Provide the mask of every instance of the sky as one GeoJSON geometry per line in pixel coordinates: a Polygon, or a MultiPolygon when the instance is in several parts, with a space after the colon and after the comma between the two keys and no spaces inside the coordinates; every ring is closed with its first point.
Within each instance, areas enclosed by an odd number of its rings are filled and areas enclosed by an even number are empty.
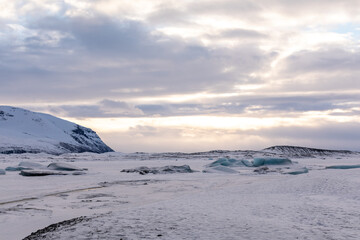
{"type": "Polygon", "coordinates": [[[150,0],[0,0],[0,105],[8,105],[51,114],[91,128],[111,147],[117,151],[126,152],[144,151],[149,152],[179,151],[184,152],[204,151],[217,149],[240,150],[251,149],[256,150],[275,145],[291,145],[333,149],[360,150],[360,41],[360,0],[305,0],[301,1],[283,0],[200,0],[194,1],[150,0]]]}

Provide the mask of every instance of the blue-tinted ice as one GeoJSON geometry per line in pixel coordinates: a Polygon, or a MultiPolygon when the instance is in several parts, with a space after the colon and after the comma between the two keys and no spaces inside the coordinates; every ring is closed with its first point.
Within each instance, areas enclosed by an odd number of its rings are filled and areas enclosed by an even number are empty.
{"type": "Polygon", "coordinates": [[[251,168],[256,168],[254,172],[261,173],[278,172],[286,174],[296,175],[306,173],[308,173],[308,168],[300,166],[292,164],[294,163],[290,159],[286,158],[255,158],[252,160],[244,160],[246,159],[239,160],[231,158],[219,158],[219,159],[209,164],[203,172],[208,173],[213,172],[236,173],[240,172],[230,168],[236,167],[251,168]],[[260,171],[258,168],[261,167],[266,167],[267,171],[260,171]],[[277,168],[270,169],[266,166],[274,166],[277,168]],[[290,168],[289,165],[293,165],[290,168]],[[285,165],[287,167],[281,167],[285,165]]]}
{"type": "Polygon", "coordinates": [[[252,162],[253,166],[256,167],[267,165],[287,165],[292,164],[292,161],[290,159],[284,158],[254,158],[252,162]]]}
{"type": "Polygon", "coordinates": [[[326,169],[349,169],[360,168],[360,165],[336,165],[332,166],[327,166],[326,169]]]}
{"type": "Polygon", "coordinates": [[[228,167],[245,166],[242,160],[238,160],[231,158],[219,158],[219,159],[215,161],[208,165],[208,167],[224,166],[228,167]]]}

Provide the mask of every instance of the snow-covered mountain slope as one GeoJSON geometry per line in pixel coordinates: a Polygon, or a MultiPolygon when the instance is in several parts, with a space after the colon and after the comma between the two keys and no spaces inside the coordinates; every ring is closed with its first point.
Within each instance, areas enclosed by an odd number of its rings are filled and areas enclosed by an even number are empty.
{"type": "Polygon", "coordinates": [[[320,149],[303,147],[295,146],[273,146],[263,150],[263,151],[268,152],[285,155],[288,157],[304,157],[325,156],[331,156],[341,154],[345,155],[350,154],[355,154],[356,152],[349,151],[345,150],[334,150],[320,149]]]}
{"type": "Polygon", "coordinates": [[[32,112],[24,109],[6,106],[0,106],[0,153],[10,154],[11,153],[26,153],[24,152],[36,153],[43,152],[53,154],[88,152],[100,153],[114,151],[105,144],[93,130],[59,118],[47,114],[32,112]]]}

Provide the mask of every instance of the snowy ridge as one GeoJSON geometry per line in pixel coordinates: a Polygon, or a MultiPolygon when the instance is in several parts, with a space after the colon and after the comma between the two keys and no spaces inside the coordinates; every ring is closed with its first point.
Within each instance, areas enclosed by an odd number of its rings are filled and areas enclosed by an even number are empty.
{"type": "Polygon", "coordinates": [[[343,155],[352,154],[356,154],[356,152],[354,152],[346,150],[334,150],[320,149],[303,147],[295,146],[273,146],[263,150],[263,151],[268,152],[286,155],[286,156],[291,157],[304,157],[325,156],[331,156],[340,154],[343,155]]]}
{"type": "Polygon", "coordinates": [[[0,106],[0,153],[4,154],[19,153],[38,153],[43,152],[51,154],[90,152],[99,153],[114,151],[107,146],[93,130],[59,118],[47,114],[32,112],[24,109],[6,106],[0,106]]]}

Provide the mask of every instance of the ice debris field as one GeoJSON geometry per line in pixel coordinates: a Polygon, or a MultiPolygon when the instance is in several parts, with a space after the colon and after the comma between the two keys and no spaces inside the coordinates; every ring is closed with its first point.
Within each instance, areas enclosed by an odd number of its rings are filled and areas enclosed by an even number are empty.
{"type": "Polygon", "coordinates": [[[215,151],[189,154],[185,153],[139,153],[127,154],[114,152],[99,154],[91,153],[52,155],[42,153],[36,154],[22,154],[0,155],[0,239],[178,239],[335,239],[360,239],[360,154],[353,152],[320,152],[290,148],[283,151],[276,149],[270,149],[266,151],[215,151]]]}

